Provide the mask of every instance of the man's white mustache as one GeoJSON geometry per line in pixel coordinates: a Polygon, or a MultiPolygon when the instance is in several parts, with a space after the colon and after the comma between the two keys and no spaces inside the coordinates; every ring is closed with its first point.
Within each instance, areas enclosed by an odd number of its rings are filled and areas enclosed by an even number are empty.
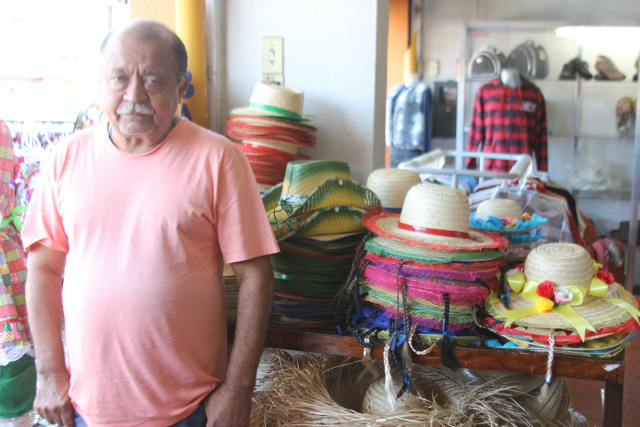
{"type": "Polygon", "coordinates": [[[156,112],[151,108],[150,108],[143,104],[135,103],[128,103],[121,107],[116,110],[116,114],[124,115],[128,114],[135,113],[146,115],[152,115],[156,112]]]}

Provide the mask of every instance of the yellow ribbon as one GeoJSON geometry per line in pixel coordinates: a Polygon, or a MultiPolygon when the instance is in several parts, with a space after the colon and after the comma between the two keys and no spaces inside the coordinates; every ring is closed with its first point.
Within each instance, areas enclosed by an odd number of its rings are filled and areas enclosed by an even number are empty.
{"type": "MultiPolygon", "coordinates": [[[[563,304],[556,304],[549,310],[550,304],[548,299],[538,295],[537,290],[539,283],[532,281],[527,281],[524,273],[517,273],[507,277],[509,285],[515,294],[522,293],[523,298],[533,303],[528,307],[506,311],[498,316],[503,319],[506,326],[525,317],[537,315],[551,310],[565,319],[577,332],[584,342],[587,330],[596,332],[594,327],[571,306],[581,306],[587,293],[586,288],[581,286],[569,286],[565,287],[573,294],[571,300],[563,304]]],[[[606,298],[609,285],[598,278],[594,276],[590,282],[589,295],[599,298],[619,307],[629,313],[640,325],[640,311],[628,303],[617,298],[606,298]]],[[[494,304],[501,300],[492,291],[491,298],[494,304]]],[[[603,266],[594,261],[594,269],[596,273],[603,266]]]]}
{"type": "MultiPolygon", "coordinates": [[[[630,304],[618,298],[611,297],[607,298],[605,297],[608,290],[608,285],[600,279],[596,277],[594,277],[591,282],[590,289],[590,295],[603,298],[606,301],[624,310],[636,320],[636,322],[640,324],[640,311],[630,304]]],[[[594,269],[596,273],[601,269],[602,265],[593,260],[594,269]]]]}

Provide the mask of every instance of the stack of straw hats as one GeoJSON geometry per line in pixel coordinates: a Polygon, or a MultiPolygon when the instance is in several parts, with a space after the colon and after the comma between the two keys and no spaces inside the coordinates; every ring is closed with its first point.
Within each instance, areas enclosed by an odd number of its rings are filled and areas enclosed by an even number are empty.
{"type": "Polygon", "coordinates": [[[519,204],[511,199],[492,198],[481,202],[474,213],[470,217],[470,227],[486,231],[494,231],[504,236],[509,242],[505,255],[506,262],[521,262],[538,240],[544,236],[540,229],[548,220],[534,213],[531,215],[523,212],[519,204]]]}
{"type": "Polygon", "coordinates": [[[493,291],[485,304],[489,317],[480,320],[485,325],[503,337],[521,347],[537,349],[549,349],[551,358],[554,353],[565,353],[604,357],[617,354],[640,328],[640,313],[637,299],[614,280],[613,275],[592,260],[586,249],[579,245],[568,243],[549,243],[534,248],[527,257],[524,266],[512,269],[507,273],[509,297],[500,299],[493,291]]]}
{"type": "Polygon", "coordinates": [[[271,322],[273,326],[304,327],[334,327],[336,323],[335,308],[335,297],[350,273],[357,246],[361,243],[366,230],[362,224],[361,217],[367,208],[380,207],[380,200],[373,192],[352,179],[348,163],[331,160],[291,161],[287,166],[284,182],[264,193],[262,199],[275,236],[280,246],[280,252],[270,256],[275,275],[275,289],[271,322]]]}
{"type": "MultiPolygon", "coordinates": [[[[496,233],[483,233],[469,228],[469,205],[467,197],[461,190],[438,184],[420,183],[408,190],[400,215],[380,209],[371,209],[363,217],[362,222],[372,234],[365,242],[352,270],[352,280],[346,284],[340,299],[348,301],[344,316],[342,329],[365,346],[365,351],[377,341],[393,338],[386,343],[389,351],[401,346],[421,354],[415,342],[431,344],[428,351],[437,343],[442,346],[442,362],[453,368],[458,365],[449,349],[454,343],[469,344],[481,342],[474,330],[474,306],[484,303],[491,289],[497,291],[500,287],[500,272],[504,269],[503,252],[508,242],[496,233]]],[[[406,369],[411,360],[403,360],[406,369]]]]}
{"type": "Polygon", "coordinates": [[[263,191],[283,181],[286,164],[291,161],[308,159],[310,158],[297,152],[299,148],[315,147],[317,129],[305,123],[315,117],[303,114],[304,94],[300,89],[259,81],[254,88],[247,106],[231,109],[227,120],[226,129],[227,136],[233,140],[246,155],[252,168],[258,184],[263,191]]]}

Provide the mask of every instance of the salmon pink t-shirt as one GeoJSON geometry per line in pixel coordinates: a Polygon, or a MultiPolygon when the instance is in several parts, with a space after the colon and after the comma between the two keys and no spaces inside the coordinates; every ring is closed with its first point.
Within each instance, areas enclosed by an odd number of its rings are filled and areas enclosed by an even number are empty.
{"type": "Polygon", "coordinates": [[[75,409],[91,427],[168,426],[184,418],[196,409],[199,402],[224,379],[227,351],[225,288],[222,275],[223,264],[246,260],[278,251],[251,169],[244,155],[227,139],[183,119],[159,146],[144,154],[129,154],[118,149],[109,141],[106,124],[94,127],[73,135],[57,147],[55,156],[44,169],[30,203],[22,234],[25,249],[37,242],[67,254],[63,290],[66,341],[71,379],[70,396],[75,409]]]}

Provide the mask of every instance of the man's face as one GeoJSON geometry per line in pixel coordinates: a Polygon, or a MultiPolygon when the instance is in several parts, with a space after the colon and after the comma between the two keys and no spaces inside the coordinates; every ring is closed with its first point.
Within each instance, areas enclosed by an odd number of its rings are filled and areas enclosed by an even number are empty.
{"type": "Polygon", "coordinates": [[[176,67],[174,55],[170,41],[163,38],[157,38],[141,41],[126,33],[109,41],[102,55],[102,67],[100,85],[101,105],[115,131],[126,139],[141,139],[154,144],[159,144],[171,129],[171,123],[185,89],[187,81],[178,83],[176,77],[176,67]]]}

